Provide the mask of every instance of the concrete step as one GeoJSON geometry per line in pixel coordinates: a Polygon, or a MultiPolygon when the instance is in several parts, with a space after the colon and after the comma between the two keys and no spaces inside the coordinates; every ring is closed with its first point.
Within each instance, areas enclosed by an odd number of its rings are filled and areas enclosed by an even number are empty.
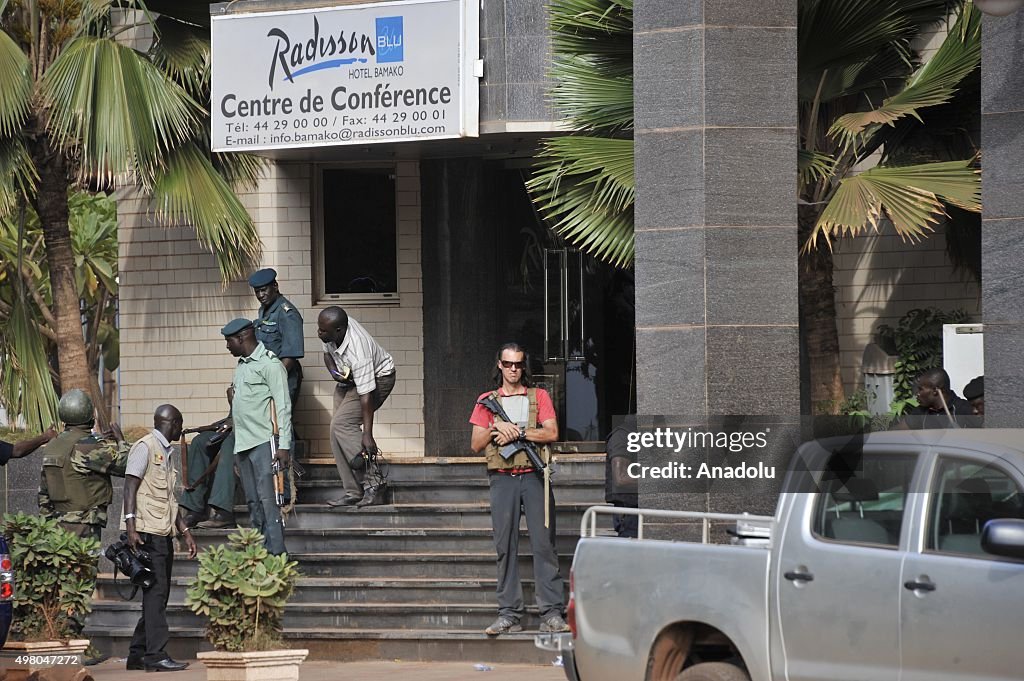
{"type": "MultiPolygon", "coordinates": [[[[381,602],[400,604],[420,603],[425,604],[458,603],[491,604],[495,602],[496,579],[463,578],[430,578],[414,577],[400,578],[304,577],[299,579],[290,602],[299,603],[333,602],[354,604],[358,603],[381,602]]],[[[122,575],[115,581],[110,573],[98,576],[96,597],[98,601],[119,602],[121,597],[116,589],[131,593],[122,575]]],[[[194,577],[179,576],[172,579],[170,602],[184,602],[186,590],[194,581],[194,577]]],[[[532,602],[534,598],[534,581],[523,580],[524,602],[532,602]]]]}
{"type": "MultiPolygon", "coordinates": [[[[491,528],[490,508],[487,502],[469,502],[445,504],[390,504],[360,508],[346,507],[332,508],[324,504],[298,504],[286,520],[286,540],[290,529],[321,529],[363,527],[414,527],[423,528],[434,527],[459,528],[478,527],[491,528]]],[[[556,498],[555,515],[556,527],[578,529],[583,512],[592,505],[601,505],[590,503],[563,503],[556,498]]],[[[235,506],[236,519],[242,524],[249,524],[248,508],[243,505],[235,506]]],[[[602,516],[601,520],[610,528],[611,521],[602,516]]]]}
{"type": "MultiPolygon", "coordinates": [[[[385,553],[376,552],[364,553],[294,553],[288,555],[299,562],[299,569],[302,575],[309,577],[336,577],[379,578],[386,579],[416,577],[436,579],[462,578],[479,579],[489,579],[495,577],[496,559],[493,549],[487,552],[473,553],[413,553],[407,552],[385,553]]],[[[172,577],[194,577],[197,571],[197,561],[188,560],[185,554],[177,554],[174,562],[172,577]]],[[[519,560],[520,575],[522,579],[532,579],[532,558],[527,547],[521,546],[519,560]]],[[[560,554],[560,566],[563,577],[567,577],[573,554],[560,554]]]]}
{"type": "MultiPolygon", "coordinates": [[[[438,504],[488,502],[489,496],[489,486],[486,478],[458,480],[399,480],[390,482],[391,494],[390,501],[402,504],[418,504],[433,503],[438,504]]],[[[567,479],[560,476],[551,482],[558,503],[602,503],[604,498],[604,479],[567,479]]],[[[329,479],[300,479],[297,483],[298,498],[302,504],[316,504],[340,497],[343,493],[341,485],[336,477],[329,479]]]]}
{"type": "MultiPolygon", "coordinates": [[[[536,629],[532,627],[521,633],[491,638],[478,631],[417,630],[292,629],[284,631],[284,638],[291,647],[310,649],[309,660],[351,661],[381,659],[413,661],[445,661],[505,663],[550,664],[555,655],[535,648],[533,641],[536,629]]],[[[196,652],[213,648],[204,640],[202,627],[172,627],[167,652],[176,659],[195,659],[196,652]]],[[[102,629],[87,625],[85,634],[101,651],[120,656],[126,656],[134,625],[102,629]]]]}
{"type": "MultiPolygon", "coordinates": [[[[394,481],[437,481],[450,482],[454,480],[475,479],[486,480],[486,463],[484,457],[468,457],[386,458],[390,465],[389,478],[394,481]]],[[[554,457],[555,478],[604,480],[605,454],[556,453],[554,457]]],[[[328,479],[338,481],[338,475],[334,459],[329,456],[300,457],[296,458],[304,471],[303,479],[310,480],[328,479]]]]}
{"type": "MultiPolygon", "coordinates": [[[[415,552],[420,551],[443,552],[485,552],[494,548],[492,528],[419,528],[407,527],[387,528],[360,528],[286,529],[286,545],[289,553],[337,553],[350,551],[363,553],[380,552],[415,552]]],[[[194,530],[194,536],[200,548],[225,543],[233,530],[194,530]]],[[[556,536],[556,547],[560,552],[570,554],[574,551],[579,537],[578,528],[558,529],[556,536]]],[[[520,544],[529,547],[528,532],[523,528],[520,532],[520,544]]]]}
{"type": "MultiPolygon", "coordinates": [[[[496,603],[453,603],[435,604],[374,602],[362,603],[306,602],[286,604],[283,624],[286,630],[295,629],[325,630],[336,629],[378,630],[395,629],[481,631],[496,618],[496,603]]],[[[88,619],[88,625],[97,629],[126,628],[137,622],[141,612],[141,602],[96,602],[88,619]]],[[[205,619],[191,612],[184,602],[171,602],[166,607],[168,626],[190,628],[205,626],[205,619]]],[[[532,604],[527,609],[524,627],[539,625],[536,609],[532,604]]]]}

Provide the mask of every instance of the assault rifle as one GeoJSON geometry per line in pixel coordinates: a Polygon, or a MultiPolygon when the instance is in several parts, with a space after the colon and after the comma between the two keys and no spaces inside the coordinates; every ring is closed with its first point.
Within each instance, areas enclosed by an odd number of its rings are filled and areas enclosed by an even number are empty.
{"type": "MultiPolygon", "coordinates": [[[[540,474],[546,467],[534,443],[521,437],[501,447],[500,453],[503,459],[508,460],[520,450],[525,451],[532,467],[540,474]]],[[[501,405],[492,395],[488,395],[477,402],[497,417],[508,423],[514,423],[509,417],[501,405]]]]}

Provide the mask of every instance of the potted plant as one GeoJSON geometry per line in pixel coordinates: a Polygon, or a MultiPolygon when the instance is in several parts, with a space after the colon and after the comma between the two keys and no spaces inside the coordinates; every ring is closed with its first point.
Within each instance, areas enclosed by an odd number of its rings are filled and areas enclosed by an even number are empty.
{"type": "Polygon", "coordinates": [[[228,543],[207,548],[200,555],[196,581],[187,589],[186,604],[194,613],[208,618],[206,636],[217,650],[197,654],[207,669],[207,681],[298,681],[299,666],[308,654],[308,650],[285,649],[281,635],[282,619],[286,602],[293,592],[298,575],[297,562],[288,560],[286,555],[275,556],[267,552],[261,532],[253,528],[241,528],[228,537],[228,543]]]}
{"type": "MultiPolygon", "coordinates": [[[[14,578],[14,621],[11,631],[13,640],[7,642],[5,649],[19,659],[43,661],[61,656],[82,655],[88,646],[89,640],[71,638],[78,632],[91,608],[91,601],[96,583],[99,542],[93,538],[81,538],[63,529],[56,520],[18,513],[5,515],[0,530],[8,538],[14,578]]],[[[31,674],[40,664],[18,664],[17,668],[31,674]]]]}

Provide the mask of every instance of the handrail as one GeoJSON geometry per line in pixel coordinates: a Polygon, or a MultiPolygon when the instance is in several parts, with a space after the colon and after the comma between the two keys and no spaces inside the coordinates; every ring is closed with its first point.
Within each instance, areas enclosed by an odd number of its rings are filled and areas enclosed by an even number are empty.
{"type": "Polygon", "coordinates": [[[774,516],[755,515],[746,513],[736,514],[683,511],[632,508],[612,506],[592,506],[585,511],[581,520],[580,537],[584,538],[597,536],[597,515],[633,515],[638,516],[638,526],[637,539],[643,539],[644,521],[646,517],[689,520],[702,520],[702,543],[710,543],[710,525],[711,521],[731,522],[746,521],[770,522],[774,534],[774,516]]]}

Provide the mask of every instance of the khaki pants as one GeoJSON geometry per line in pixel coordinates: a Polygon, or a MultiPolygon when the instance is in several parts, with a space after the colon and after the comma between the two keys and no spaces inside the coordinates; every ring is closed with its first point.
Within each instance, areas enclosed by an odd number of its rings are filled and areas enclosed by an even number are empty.
{"type": "MultiPolygon", "coordinates": [[[[364,473],[362,469],[353,470],[349,463],[362,452],[362,413],[360,397],[354,387],[337,384],[334,396],[334,411],[330,426],[331,446],[340,478],[347,497],[361,497],[363,493],[363,484],[364,473]]],[[[396,379],[396,371],[376,379],[376,388],[371,394],[374,412],[378,410],[393,390],[396,379]]]]}

